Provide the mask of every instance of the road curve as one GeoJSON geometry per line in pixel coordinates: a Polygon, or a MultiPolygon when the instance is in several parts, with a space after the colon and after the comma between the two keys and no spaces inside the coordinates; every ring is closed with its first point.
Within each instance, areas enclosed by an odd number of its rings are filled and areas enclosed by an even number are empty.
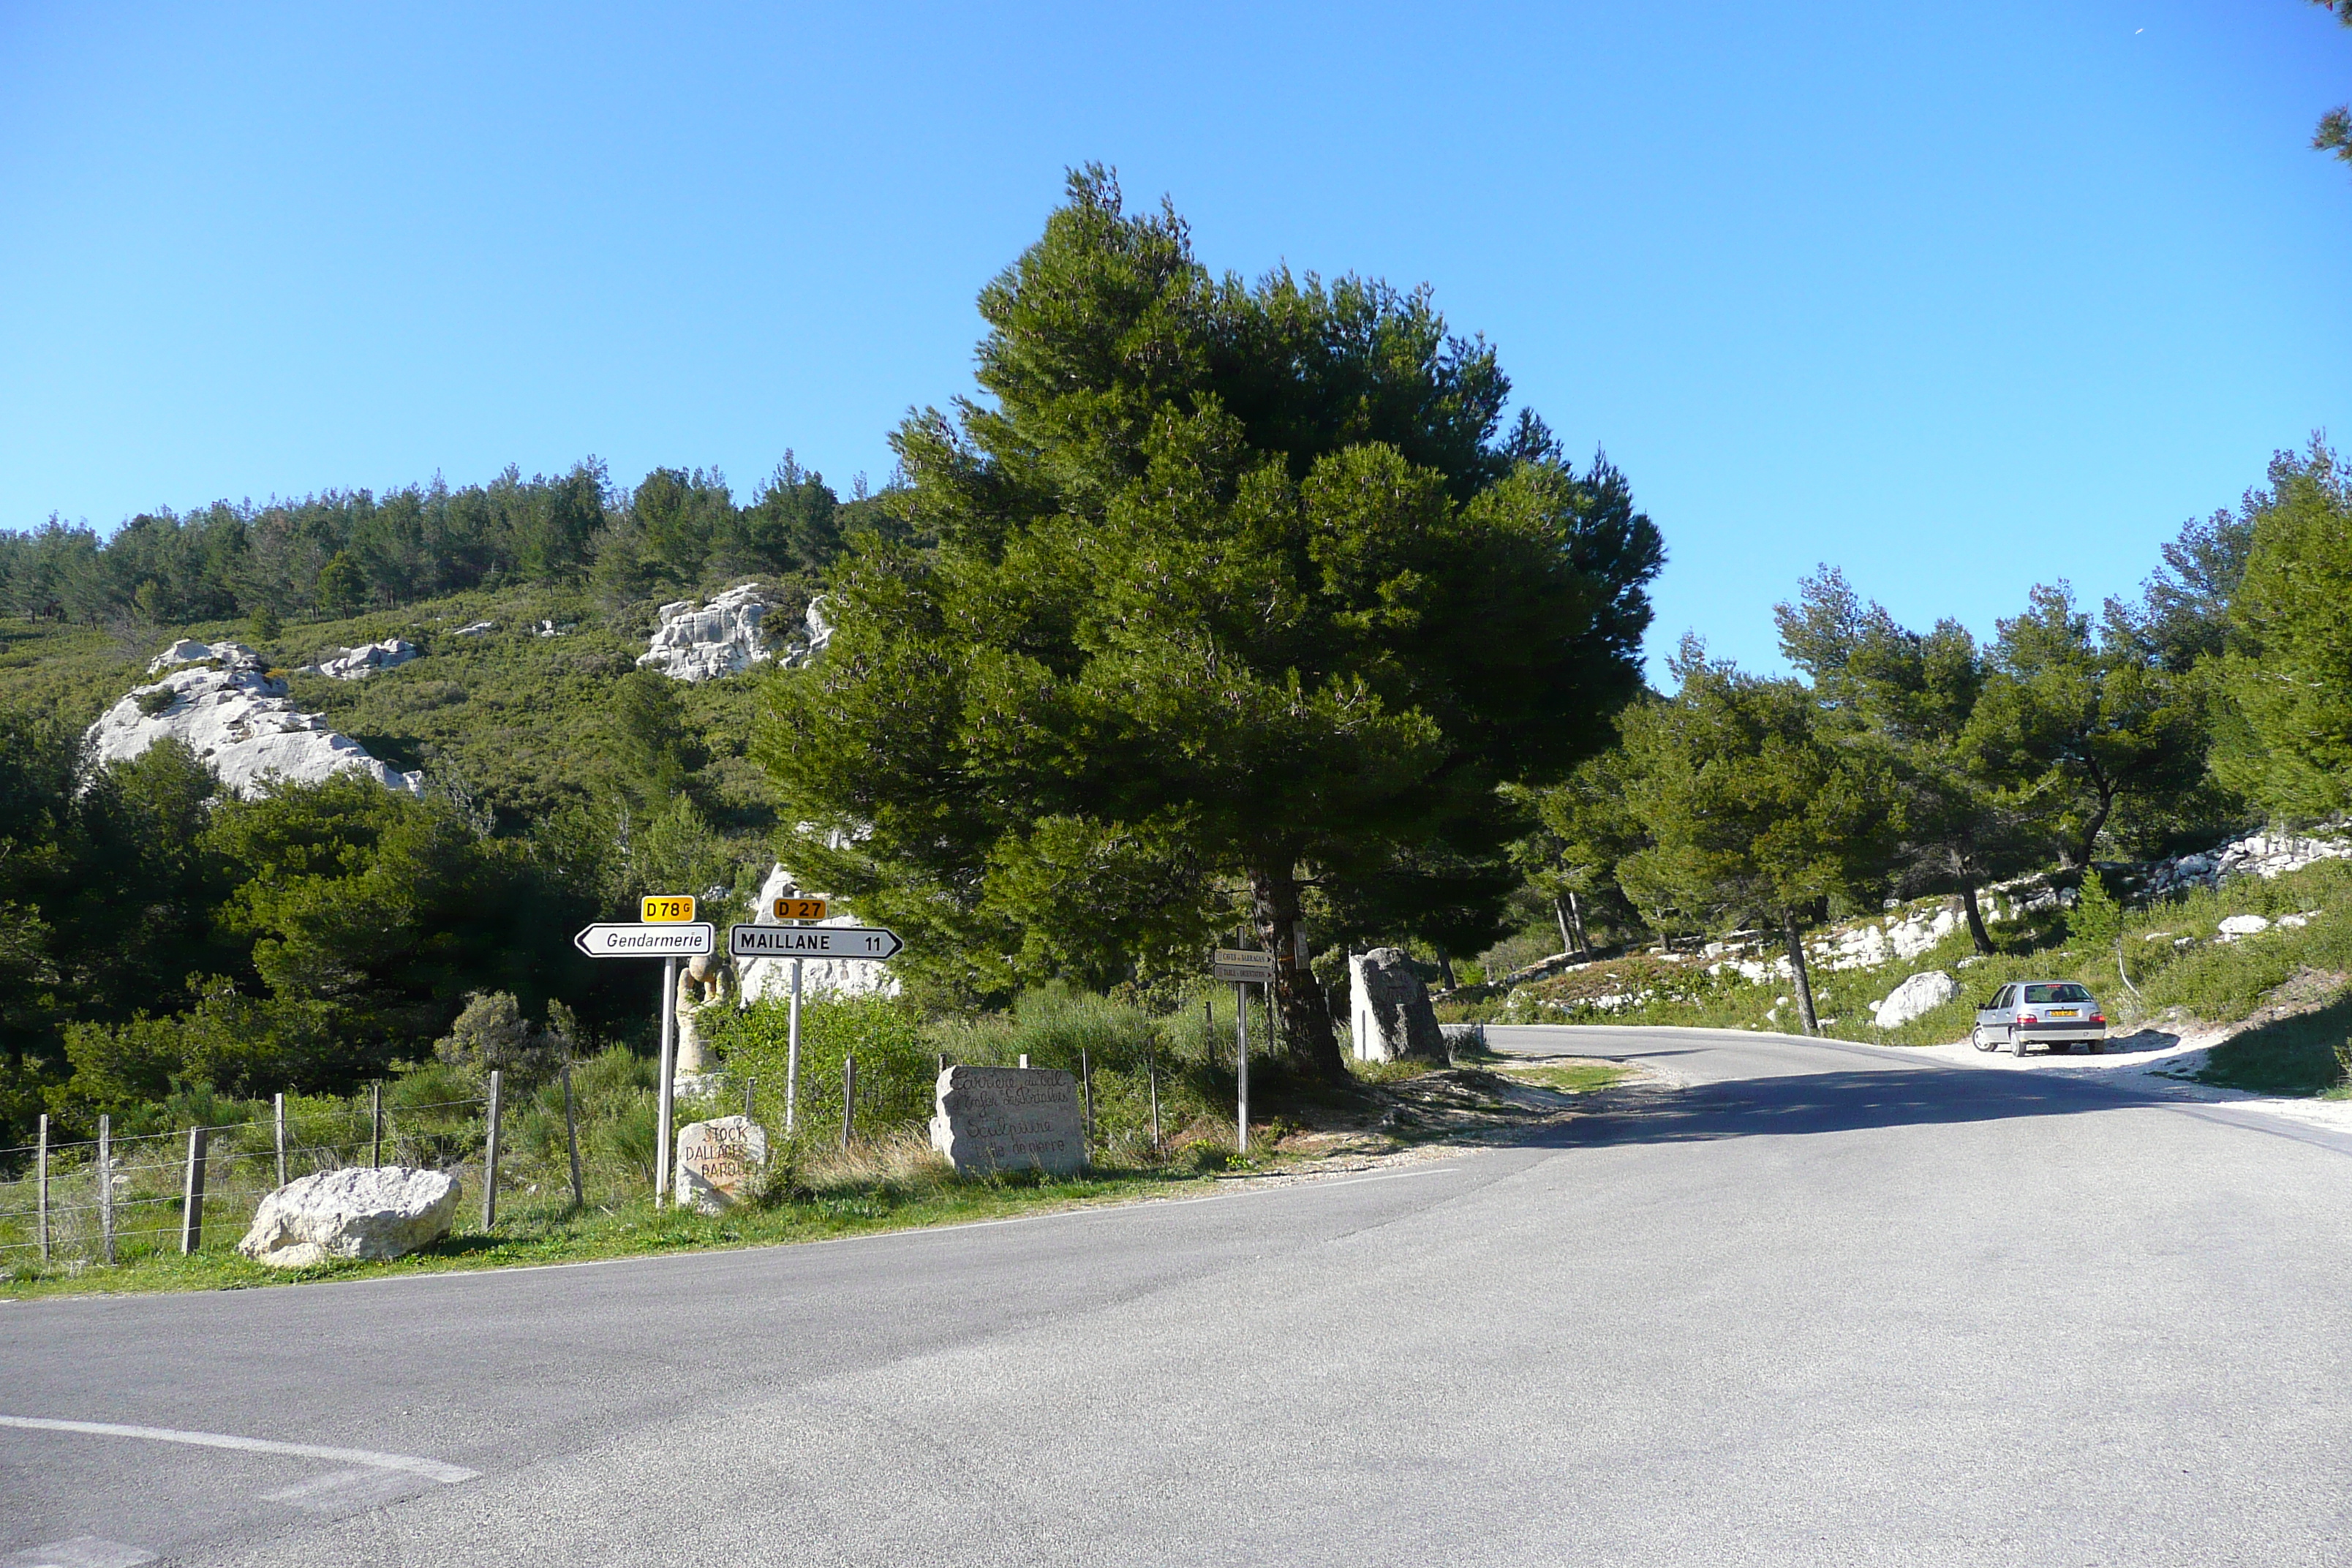
{"type": "Polygon", "coordinates": [[[1381,1173],[1208,1198],[790,1248],[190,1296],[41,1301],[0,1307],[0,1415],[42,1425],[0,1426],[0,1564],[162,1561],[212,1564],[797,1563],[832,1564],[2341,1563],[2352,1538],[2352,1149],[2343,1139],[2059,1077],[1968,1071],[1874,1047],[1700,1030],[1496,1028],[1497,1049],[1635,1059],[1685,1087],[1628,1096],[1541,1140],[1381,1173]]]}

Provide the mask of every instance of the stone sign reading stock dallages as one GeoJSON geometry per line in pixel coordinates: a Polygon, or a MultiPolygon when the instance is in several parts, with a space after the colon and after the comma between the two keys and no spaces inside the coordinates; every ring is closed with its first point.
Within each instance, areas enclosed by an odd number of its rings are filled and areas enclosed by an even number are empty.
{"type": "Polygon", "coordinates": [[[706,1214],[718,1214],[742,1198],[768,1165],[769,1151],[766,1131],[747,1117],[737,1115],[688,1124],[677,1134],[677,1164],[678,1203],[706,1214]]]}
{"type": "Polygon", "coordinates": [[[1088,1162],[1076,1076],[1065,1070],[956,1066],[944,1069],[938,1078],[936,1112],[930,1125],[931,1143],[962,1174],[1029,1169],[1065,1174],[1084,1171],[1088,1162]]]}

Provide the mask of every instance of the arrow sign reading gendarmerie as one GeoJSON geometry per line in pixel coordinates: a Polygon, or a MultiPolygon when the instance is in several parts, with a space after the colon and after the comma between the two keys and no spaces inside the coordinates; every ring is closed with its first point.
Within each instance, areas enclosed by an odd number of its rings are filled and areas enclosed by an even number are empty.
{"type": "Polygon", "coordinates": [[[905,943],[888,929],[849,926],[801,926],[754,924],[736,924],[730,927],[730,952],[736,958],[822,958],[884,961],[900,952],[905,943]]]}
{"type": "Polygon", "coordinates": [[[708,922],[686,923],[611,923],[592,925],[574,935],[575,945],[584,953],[594,958],[667,958],[709,954],[715,950],[715,929],[708,922]]]}

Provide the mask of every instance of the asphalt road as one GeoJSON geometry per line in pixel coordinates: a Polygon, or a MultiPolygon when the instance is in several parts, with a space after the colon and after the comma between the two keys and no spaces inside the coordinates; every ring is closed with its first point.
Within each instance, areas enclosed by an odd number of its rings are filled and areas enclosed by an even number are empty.
{"type": "Polygon", "coordinates": [[[0,1563],[418,1564],[797,1564],[2341,1563],[2352,1555],[2352,1146],[2340,1137],[2091,1082],[1926,1065],[1895,1053],[1756,1036],[1530,1028],[1494,1033],[1503,1048],[1643,1058],[1691,1087],[1550,1139],[1387,1173],[1201,1199],[810,1247],[207,1295],[38,1302],[0,1307],[0,1417],[119,1426],[363,1453],[337,1457],[0,1423],[0,1563]]]}

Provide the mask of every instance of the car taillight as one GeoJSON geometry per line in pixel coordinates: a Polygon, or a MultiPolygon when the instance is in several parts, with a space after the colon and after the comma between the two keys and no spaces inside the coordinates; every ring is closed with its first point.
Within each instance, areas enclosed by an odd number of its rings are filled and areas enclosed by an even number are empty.
{"type": "Polygon", "coordinates": [[[2094,1013],[2089,1020],[2093,1025],[2105,1026],[2107,1021],[2103,1013],[2094,1013]]]}
{"type": "Polygon", "coordinates": [[[2038,1021],[2036,1016],[2030,1014],[2023,1014],[2019,1016],[2018,1022],[2021,1025],[2035,1025],[2038,1021]]]}

